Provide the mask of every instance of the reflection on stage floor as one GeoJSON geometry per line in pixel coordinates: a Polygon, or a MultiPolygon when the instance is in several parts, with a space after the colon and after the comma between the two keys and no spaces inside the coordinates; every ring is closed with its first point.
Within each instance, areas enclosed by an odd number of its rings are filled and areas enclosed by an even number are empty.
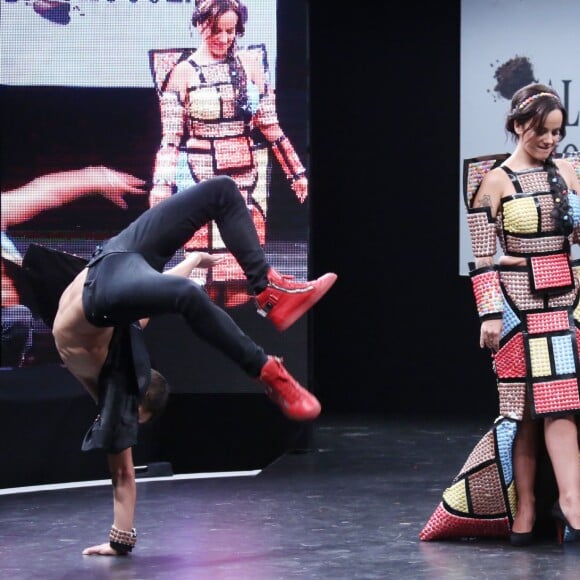
{"type": "Polygon", "coordinates": [[[439,501],[442,493],[488,425],[481,421],[355,416],[322,416],[307,433],[306,447],[285,454],[264,469],[247,472],[139,479],[136,525],[139,540],[131,556],[115,558],[81,556],[82,548],[105,541],[112,521],[112,494],[107,480],[77,488],[0,490],[0,577],[9,580],[50,579],[200,579],[265,580],[298,578],[313,579],[381,579],[386,578],[471,579],[496,578],[506,575],[519,579],[548,578],[577,579],[580,547],[556,545],[555,533],[526,548],[512,548],[506,540],[421,542],[417,535],[439,501]]]}

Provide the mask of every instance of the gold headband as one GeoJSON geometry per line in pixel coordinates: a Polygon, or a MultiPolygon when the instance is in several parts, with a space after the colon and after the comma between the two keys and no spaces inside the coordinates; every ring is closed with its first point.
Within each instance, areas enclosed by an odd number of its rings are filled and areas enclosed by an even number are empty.
{"type": "Polygon", "coordinates": [[[531,103],[537,99],[544,96],[548,96],[553,98],[559,102],[560,101],[559,97],[552,93],[548,92],[541,92],[533,95],[525,99],[518,105],[513,108],[512,113],[520,112],[525,108],[531,103]]]}
{"type": "MultiPolygon", "coordinates": [[[[214,0],[204,0],[197,6],[197,10],[200,12],[204,12],[209,9],[211,5],[216,1],[214,0]]],[[[231,0],[232,3],[235,7],[239,9],[239,1],[237,0],[231,0]]]]}

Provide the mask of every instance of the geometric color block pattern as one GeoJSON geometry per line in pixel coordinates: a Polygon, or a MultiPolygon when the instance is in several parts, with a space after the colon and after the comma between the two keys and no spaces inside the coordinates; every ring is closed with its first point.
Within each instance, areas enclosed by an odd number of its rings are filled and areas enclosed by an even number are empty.
{"type": "Polygon", "coordinates": [[[509,303],[504,298],[504,308],[502,320],[502,328],[501,339],[505,338],[509,334],[511,333],[514,328],[521,324],[521,320],[509,303]]]}
{"type": "Polygon", "coordinates": [[[467,213],[467,222],[471,240],[472,252],[474,257],[494,256],[497,250],[497,243],[496,224],[490,213],[489,208],[479,208],[477,209],[469,209],[467,213]]]}
{"type": "Polygon", "coordinates": [[[519,333],[515,335],[500,348],[494,359],[494,364],[498,377],[505,379],[512,378],[521,378],[526,377],[527,371],[525,356],[524,343],[522,334],[519,333]]]}
{"type": "Polygon", "coordinates": [[[578,387],[578,382],[576,378],[571,379],[550,381],[546,382],[537,382],[533,384],[533,398],[534,410],[536,414],[549,414],[566,410],[577,411],[580,409],[580,399],[578,387]]]}
{"type": "Polygon", "coordinates": [[[494,155],[469,159],[464,161],[463,180],[463,190],[464,201],[467,208],[471,208],[473,198],[478,189],[481,182],[486,173],[492,169],[497,163],[507,158],[507,154],[494,155]]]}
{"type": "Polygon", "coordinates": [[[533,377],[543,377],[550,376],[552,373],[550,358],[550,353],[548,347],[548,341],[546,337],[539,338],[529,338],[529,347],[531,363],[531,373],[533,377]]]}
{"type": "MultiPolygon", "coordinates": [[[[532,417],[560,414],[567,412],[580,413],[580,395],[578,383],[578,331],[573,323],[568,323],[568,329],[553,332],[546,328],[543,336],[536,334],[528,333],[524,340],[524,347],[530,363],[529,374],[520,376],[527,382],[530,407],[532,411],[532,417]]],[[[550,325],[556,325],[557,316],[550,320],[546,318],[550,325]]],[[[563,324],[564,318],[558,311],[559,317],[563,324]]]]}
{"type": "Polygon", "coordinates": [[[480,272],[476,271],[471,273],[471,280],[477,308],[478,314],[480,318],[494,314],[498,314],[503,312],[503,296],[501,291],[498,272],[495,270],[485,270],[480,272]]]}
{"type": "Polygon", "coordinates": [[[513,333],[515,316],[511,316],[510,300],[505,300],[504,320],[512,320],[511,336],[508,340],[503,339],[499,350],[495,355],[493,361],[500,398],[500,414],[505,417],[521,420],[527,394],[531,395],[529,403],[535,417],[567,412],[580,413],[580,393],[576,378],[580,353],[580,331],[576,326],[569,310],[560,308],[549,311],[536,311],[525,314],[522,329],[528,328],[526,333],[519,332],[513,333]]]}
{"type": "MultiPolygon", "coordinates": [[[[571,244],[580,244],[580,193],[569,188],[567,192],[552,191],[551,170],[548,165],[514,172],[504,164],[509,155],[500,155],[464,160],[464,199],[477,249],[492,249],[491,232],[491,214],[486,215],[489,223],[484,223],[482,207],[472,208],[472,201],[486,172],[501,165],[513,184],[514,193],[501,198],[494,223],[497,240],[504,256],[493,266],[495,254],[489,254],[491,264],[470,272],[479,315],[483,320],[501,312],[502,324],[499,349],[492,358],[500,402],[500,416],[492,427],[476,444],[462,468],[442,495],[441,500],[419,534],[420,540],[490,536],[508,536],[517,505],[512,459],[513,446],[519,422],[528,411],[532,418],[580,413],[580,260],[571,258],[571,244]],[[573,232],[563,231],[560,212],[556,211],[561,195],[567,195],[573,232]],[[500,306],[492,271],[497,272],[503,305],[500,306]]],[[[580,153],[573,156],[574,168],[580,176],[580,153]]]]}
{"type": "Polygon", "coordinates": [[[530,261],[533,278],[534,288],[537,290],[545,290],[566,287],[570,287],[573,283],[572,275],[569,263],[569,259],[567,255],[563,253],[558,253],[545,256],[534,256],[530,257],[530,261]]]}
{"type": "Polygon", "coordinates": [[[497,386],[499,401],[499,412],[501,416],[507,417],[516,420],[523,420],[526,402],[526,395],[527,387],[526,382],[498,382],[497,386]]]}
{"type": "Polygon", "coordinates": [[[517,430],[517,421],[499,417],[495,423],[476,444],[464,465],[451,484],[443,493],[441,501],[419,534],[419,538],[424,541],[478,536],[503,537],[509,535],[516,506],[516,495],[513,480],[512,453],[513,443],[517,430]]]}
{"type": "Polygon", "coordinates": [[[512,446],[517,430],[517,423],[513,421],[506,421],[508,420],[498,422],[495,427],[495,432],[499,458],[503,471],[503,478],[505,482],[512,482],[513,478],[513,467],[511,459],[512,450],[512,446]]]}
{"type": "Polygon", "coordinates": [[[575,364],[573,344],[570,334],[555,336],[551,337],[552,351],[554,356],[555,366],[555,371],[556,375],[564,375],[572,373],[575,371],[575,364]]]}
{"type": "Polygon", "coordinates": [[[539,230],[539,216],[535,201],[531,196],[524,198],[519,198],[508,201],[503,205],[503,221],[504,227],[507,232],[517,232],[522,234],[529,233],[537,233],[539,230]]]}
{"type": "Polygon", "coordinates": [[[485,519],[477,518],[471,518],[454,514],[447,509],[442,501],[437,507],[432,515],[419,534],[419,539],[423,541],[433,541],[451,539],[456,539],[474,537],[505,537],[509,535],[510,525],[509,519],[505,517],[485,519]]]}
{"type": "MultiPolygon", "coordinates": [[[[572,213],[574,226],[578,226],[580,223],[580,201],[577,196],[570,196],[569,201],[570,209],[572,213]]],[[[580,162],[577,166],[580,167],[580,162]]]]}
{"type": "Polygon", "coordinates": [[[537,334],[549,332],[554,332],[566,330],[569,328],[569,318],[567,310],[560,310],[558,311],[551,311],[547,312],[531,313],[527,315],[527,329],[530,334],[537,334]]]}

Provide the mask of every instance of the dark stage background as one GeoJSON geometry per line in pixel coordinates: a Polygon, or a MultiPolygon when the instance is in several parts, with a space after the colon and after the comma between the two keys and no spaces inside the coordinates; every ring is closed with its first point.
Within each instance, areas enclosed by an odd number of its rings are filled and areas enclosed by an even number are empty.
{"type": "Polygon", "coordinates": [[[327,9],[324,3],[310,1],[312,164],[313,271],[337,270],[340,277],[335,287],[314,312],[313,344],[315,384],[326,412],[376,412],[394,415],[478,414],[493,419],[497,410],[495,386],[488,354],[479,349],[479,327],[469,279],[457,274],[458,244],[460,1],[397,3],[389,10],[383,5],[348,14],[327,9]]]}

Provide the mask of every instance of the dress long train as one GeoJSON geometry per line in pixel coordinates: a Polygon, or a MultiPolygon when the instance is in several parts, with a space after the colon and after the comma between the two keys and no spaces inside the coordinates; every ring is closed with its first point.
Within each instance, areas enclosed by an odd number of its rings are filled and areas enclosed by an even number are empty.
{"type": "Polygon", "coordinates": [[[500,417],[478,442],[469,455],[465,463],[452,481],[451,485],[444,491],[442,499],[419,534],[420,539],[424,541],[457,537],[504,537],[509,535],[517,504],[512,463],[512,451],[517,429],[517,421],[500,417]]]}

